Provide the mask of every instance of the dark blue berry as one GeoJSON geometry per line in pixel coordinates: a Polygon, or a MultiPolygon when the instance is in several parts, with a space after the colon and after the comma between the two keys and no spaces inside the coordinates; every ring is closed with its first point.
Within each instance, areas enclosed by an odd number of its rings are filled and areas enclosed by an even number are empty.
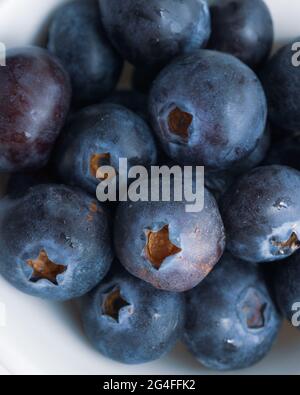
{"type": "Polygon", "coordinates": [[[182,292],[193,288],[203,280],[222,256],[225,245],[225,235],[222,220],[214,198],[206,189],[204,199],[205,206],[201,212],[191,213],[186,212],[186,202],[154,202],[120,203],[115,220],[115,245],[116,253],[120,261],[130,273],[150,283],[157,288],[173,292],[182,292]]]}
{"type": "Polygon", "coordinates": [[[222,199],[222,214],[227,234],[227,247],[231,253],[240,258],[252,262],[269,262],[284,259],[300,248],[300,202],[299,198],[300,184],[300,172],[288,167],[275,165],[256,168],[240,178],[228,191],[222,199]]]}
{"type": "Polygon", "coordinates": [[[138,364],[153,361],[163,356],[171,350],[182,335],[185,317],[185,307],[183,295],[156,290],[146,283],[123,273],[112,276],[97,288],[84,298],[82,309],[82,319],[85,331],[88,337],[97,350],[108,357],[126,364],[138,364]]]}
{"type": "Polygon", "coordinates": [[[50,51],[59,57],[70,74],[73,90],[73,101],[78,105],[84,105],[97,103],[114,89],[117,84],[122,68],[122,60],[112,47],[107,38],[101,25],[97,0],[72,0],[58,9],[54,15],[50,26],[48,47],[50,51]]]}
{"type": "Polygon", "coordinates": [[[187,319],[184,340],[190,350],[202,364],[211,369],[218,370],[232,370],[246,368],[258,362],[268,353],[278,334],[281,321],[277,310],[270,296],[262,274],[255,265],[248,265],[226,253],[211,274],[197,287],[187,294],[187,319]]]}
{"type": "Polygon", "coordinates": [[[150,129],[143,119],[131,111],[119,105],[109,103],[88,107],[82,110],[71,119],[58,142],[53,157],[53,162],[58,174],[63,181],[70,185],[79,186],[91,193],[95,194],[98,185],[101,179],[97,179],[97,171],[99,167],[108,165],[113,167],[118,172],[120,158],[126,158],[128,162],[128,168],[138,165],[149,166],[156,163],[157,157],[157,151],[155,142],[150,129]]]}
{"type": "Polygon", "coordinates": [[[269,10],[264,1],[260,0],[218,0],[211,5],[212,34],[210,40],[209,47],[219,51],[229,53],[235,56],[251,67],[256,68],[266,61],[271,52],[274,36],[273,21],[269,10]]]}
{"type": "Polygon", "coordinates": [[[85,294],[98,284],[106,274],[113,259],[110,223],[109,217],[105,209],[94,199],[81,191],[58,185],[41,185],[33,188],[22,198],[18,200],[2,200],[0,207],[1,212],[0,251],[0,273],[17,288],[26,293],[46,299],[57,300],[66,300],[78,297],[85,294]]]}
{"type": "Polygon", "coordinates": [[[270,120],[276,127],[285,131],[294,132],[292,131],[298,132],[300,128],[300,102],[298,98],[300,87],[300,70],[299,65],[293,63],[293,59],[295,56],[295,61],[298,62],[297,52],[293,48],[294,43],[300,42],[300,37],[299,37],[282,48],[271,58],[262,71],[261,78],[267,96],[269,108],[269,116],[270,120]]]}
{"type": "Polygon", "coordinates": [[[158,0],[154,1],[142,0],[99,0],[102,22],[110,39],[123,57],[136,66],[146,67],[155,69],[165,65],[175,57],[183,54],[190,53],[206,45],[210,34],[210,16],[208,6],[206,0],[158,0]]]}
{"type": "Polygon", "coordinates": [[[251,154],[262,137],[266,126],[267,109],[265,96],[260,83],[253,71],[233,56],[209,50],[200,50],[191,55],[180,58],[164,69],[159,75],[155,81],[151,91],[149,108],[153,127],[166,153],[178,163],[202,165],[206,166],[206,170],[212,171],[228,169],[251,154]]]}

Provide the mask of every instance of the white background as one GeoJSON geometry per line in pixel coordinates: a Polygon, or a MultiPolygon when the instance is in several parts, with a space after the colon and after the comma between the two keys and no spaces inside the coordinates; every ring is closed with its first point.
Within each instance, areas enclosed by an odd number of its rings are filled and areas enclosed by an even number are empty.
{"type": "MultiPolygon", "coordinates": [[[[167,357],[160,361],[141,366],[124,366],[106,359],[96,353],[83,336],[75,305],[70,303],[64,304],[49,303],[35,299],[20,293],[0,278],[0,304],[5,307],[0,309],[6,313],[0,319],[0,375],[9,372],[17,374],[194,374],[204,374],[215,373],[204,370],[185,350],[181,345],[167,357]]],[[[23,45],[35,41],[37,37],[44,28],[50,12],[61,0],[0,0],[0,41],[9,46],[23,45]]],[[[244,374],[300,374],[300,332],[286,325],[276,345],[270,355],[262,362],[253,368],[242,372],[244,374]]],[[[289,39],[300,35],[300,0],[267,0],[274,18],[277,43],[284,43],[289,39]]]]}

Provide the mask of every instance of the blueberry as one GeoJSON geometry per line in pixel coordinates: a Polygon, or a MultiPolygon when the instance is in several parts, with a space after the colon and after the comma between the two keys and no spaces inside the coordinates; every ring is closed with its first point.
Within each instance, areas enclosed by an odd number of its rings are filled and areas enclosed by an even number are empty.
{"type": "Polygon", "coordinates": [[[126,274],[122,273],[111,277],[85,297],[82,306],[82,318],[85,331],[92,344],[103,354],[108,357],[126,364],[138,364],[153,361],[163,356],[170,351],[181,336],[183,331],[185,315],[185,307],[183,295],[156,290],[146,283],[126,274]]]}
{"type": "Polygon", "coordinates": [[[99,167],[107,165],[113,166],[117,171],[119,164],[119,158],[126,158],[128,161],[128,168],[137,165],[149,166],[156,163],[157,157],[157,151],[154,139],[148,125],[140,117],[124,107],[117,105],[108,103],[85,108],[73,117],[63,132],[53,156],[53,162],[61,179],[68,184],[81,187],[94,195],[100,180],[97,179],[97,171],[99,167]]]}
{"type": "Polygon", "coordinates": [[[246,368],[260,361],[269,351],[278,334],[281,322],[279,314],[270,296],[262,274],[255,265],[248,265],[226,253],[212,273],[197,287],[187,294],[187,320],[184,340],[190,350],[202,364],[211,369],[225,371],[246,368]]]}
{"type": "Polygon", "coordinates": [[[146,0],[99,0],[101,14],[103,25],[109,37],[114,45],[126,60],[135,65],[142,67],[146,66],[150,69],[156,69],[162,67],[175,57],[182,54],[190,53],[199,48],[206,45],[210,34],[210,16],[208,6],[206,0],[156,0],[155,2],[146,0]]]}
{"type": "Polygon", "coordinates": [[[98,5],[96,0],[74,0],[63,5],[55,12],[50,26],[48,47],[50,51],[59,57],[70,74],[73,88],[73,99],[77,105],[84,105],[96,103],[111,92],[117,84],[122,68],[122,60],[112,47],[107,38],[101,25],[98,5]]]}
{"type": "Polygon", "coordinates": [[[166,153],[178,163],[205,165],[207,171],[224,170],[234,166],[238,162],[245,158],[255,149],[265,130],[267,112],[265,96],[260,83],[251,69],[232,56],[209,50],[199,50],[193,54],[179,59],[163,70],[155,81],[151,91],[149,108],[153,127],[166,153]]]}
{"type": "Polygon", "coordinates": [[[34,47],[7,49],[6,60],[6,67],[0,67],[0,139],[1,143],[0,150],[0,172],[16,172],[31,169],[38,169],[44,167],[48,160],[55,141],[63,125],[69,109],[71,92],[69,79],[67,74],[57,59],[43,49],[34,47]]]}
{"type": "Polygon", "coordinates": [[[267,96],[269,108],[269,117],[271,122],[278,128],[283,129],[283,131],[293,131],[298,132],[300,128],[300,104],[298,97],[300,86],[300,69],[293,64],[293,57],[298,54],[293,48],[293,44],[300,41],[300,37],[299,37],[279,50],[269,61],[261,72],[261,79],[267,96]]]}
{"type": "Polygon", "coordinates": [[[211,5],[212,34],[210,40],[209,47],[213,49],[232,54],[251,67],[256,68],[266,61],[270,54],[272,48],[274,36],[273,21],[269,10],[264,1],[260,0],[218,0],[211,5]]]}
{"type": "MultiPolygon", "coordinates": [[[[299,311],[300,295],[300,253],[296,251],[296,253],[279,264],[276,265],[276,267],[272,268],[274,271],[273,282],[276,299],[280,310],[287,319],[295,325],[293,321],[293,317],[298,318],[294,315],[299,311]]],[[[296,326],[299,327],[299,323],[296,321],[296,326]]]]}
{"type": "Polygon", "coordinates": [[[22,199],[12,201],[8,199],[1,202],[0,272],[10,283],[23,292],[46,299],[57,300],[66,300],[78,297],[89,291],[99,283],[106,274],[113,259],[110,230],[110,221],[105,209],[92,198],[81,191],[53,184],[33,187],[22,199]]]}
{"type": "Polygon", "coordinates": [[[201,212],[193,213],[186,212],[185,202],[133,202],[120,203],[115,217],[115,250],[120,261],[130,273],[160,289],[173,292],[182,292],[190,289],[198,285],[220,259],[225,247],[225,238],[223,225],[217,205],[212,195],[205,189],[204,201],[205,207],[201,212]]]}
{"type": "Polygon", "coordinates": [[[225,195],[222,202],[222,214],[227,234],[227,247],[233,255],[250,262],[269,262],[284,259],[300,248],[300,202],[299,198],[300,184],[300,172],[288,167],[275,165],[256,168],[240,178],[228,191],[225,195]]]}

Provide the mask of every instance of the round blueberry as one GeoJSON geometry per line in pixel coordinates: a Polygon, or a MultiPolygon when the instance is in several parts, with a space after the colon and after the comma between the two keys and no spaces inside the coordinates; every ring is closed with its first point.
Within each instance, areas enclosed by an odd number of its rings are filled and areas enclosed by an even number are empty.
{"type": "Polygon", "coordinates": [[[299,43],[300,37],[299,37],[279,50],[268,62],[262,71],[261,78],[266,94],[268,100],[270,121],[277,127],[286,131],[298,132],[300,128],[300,102],[298,98],[300,87],[300,70],[297,66],[298,58],[297,51],[293,48],[294,43],[299,43]],[[294,64],[294,56],[296,60],[294,64]]]}
{"type": "Polygon", "coordinates": [[[133,166],[139,165],[148,166],[155,164],[157,159],[157,151],[155,142],[150,129],[143,119],[134,113],[124,107],[114,104],[109,103],[88,107],[82,110],[71,119],[62,134],[57,144],[53,157],[53,162],[58,174],[63,181],[68,184],[81,187],[94,195],[101,179],[98,179],[97,171],[102,166],[113,166],[117,173],[119,166],[119,159],[124,158],[128,160],[128,169],[133,166]]]}
{"type": "Polygon", "coordinates": [[[256,265],[248,265],[226,253],[212,273],[197,287],[187,294],[187,312],[186,327],[184,335],[184,340],[190,350],[202,364],[211,369],[218,370],[232,370],[246,368],[258,362],[268,353],[278,334],[281,322],[280,317],[269,293],[262,275],[256,265]]]}
{"type": "Polygon", "coordinates": [[[109,216],[103,207],[94,199],[81,191],[58,185],[41,185],[32,188],[22,199],[10,201],[9,199],[1,201],[0,273],[18,289],[28,294],[51,300],[66,300],[82,296],[98,284],[106,274],[113,259],[110,224],[109,216]]]}
{"type": "Polygon", "coordinates": [[[178,59],[161,72],[155,81],[151,91],[149,108],[153,127],[166,153],[178,163],[204,165],[208,171],[228,169],[249,155],[256,147],[264,132],[266,125],[267,108],[264,93],[260,83],[252,70],[231,55],[207,50],[199,50],[193,54],[178,59]]]}
{"type": "Polygon", "coordinates": [[[66,68],[70,75],[73,89],[73,99],[77,105],[84,105],[96,103],[111,92],[116,86],[121,73],[123,62],[119,56],[112,47],[105,35],[100,20],[100,15],[98,7],[97,0],[74,0],[63,5],[55,12],[50,26],[48,47],[51,52],[58,56],[66,68]]]}
{"type": "Polygon", "coordinates": [[[223,253],[225,245],[225,238],[222,220],[215,200],[209,192],[205,189],[204,200],[204,209],[200,212],[192,213],[186,212],[186,202],[152,202],[120,203],[115,220],[115,245],[116,253],[120,261],[130,273],[160,289],[173,292],[181,292],[191,289],[200,283],[207,275],[218,261],[223,253]]]}
{"type": "Polygon", "coordinates": [[[6,66],[0,68],[0,172],[14,172],[32,169],[39,169],[46,165],[56,139],[64,123],[69,109],[71,93],[69,77],[58,60],[42,48],[31,47],[8,49],[6,55],[6,66]]]}
{"type": "Polygon", "coordinates": [[[175,57],[182,54],[190,53],[199,48],[206,45],[210,34],[210,16],[208,6],[206,0],[158,0],[154,1],[142,0],[99,0],[101,14],[103,25],[109,37],[114,45],[122,55],[123,57],[136,66],[152,68],[158,68],[166,64],[175,57]]]}
{"type": "Polygon", "coordinates": [[[97,288],[84,298],[82,305],[82,318],[85,331],[92,344],[103,354],[112,359],[128,364],[138,364],[153,361],[163,356],[171,350],[181,336],[183,331],[185,315],[185,307],[183,295],[156,290],[144,282],[122,273],[112,276],[97,288]]]}
{"type": "Polygon", "coordinates": [[[222,202],[222,214],[227,234],[227,247],[233,255],[250,262],[269,262],[283,259],[289,256],[299,249],[300,245],[300,202],[299,198],[300,184],[300,172],[288,167],[275,165],[256,168],[239,179],[228,191],[225,195],[222,202]]]}
{"type": "Polygon", "coordinates": [[[219,51],[229,53],[235,56],[251,67],[256,68],[266,61],[270,54],[272,48],[274,37],[274,31],[272,18],[269,9],[263,0],[216,0],[210,8],[211,13],[212,27],[212,34],[210,40],[209,47],[219,51]]]}

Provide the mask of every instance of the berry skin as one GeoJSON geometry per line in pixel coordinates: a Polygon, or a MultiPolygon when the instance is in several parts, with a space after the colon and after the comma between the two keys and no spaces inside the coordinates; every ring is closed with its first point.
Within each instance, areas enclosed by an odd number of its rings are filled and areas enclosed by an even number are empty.
{"type": "Polygon", "coordinates": [[[62,62],[70,75],[73,89],[73,99],[76,105],[85,105],[97,103],[114,89],[117,83],[121,73],[123,62],[119,56],[112,47],[107,38],[101,26],[97,0],[74,0],[61,6],[54,15],[50,28],[48,46],[49,50],[57,56],[62,62]]]}
{"type": "Polygon", "coordinates": [[[185,317],[185,307],[183,295],[159,291],[142,281],[123,273],[112,276],[97,288],[84,298],[82,309],[82,319],[85,332],[96,349],[109,358],[128,364],[140,364],[155,360],[167,354],[173,347],[182,335],[185,317]]]}
{"type": "Polygon", "coordinates": [[[150,129],[143,119],[134,113],[124,107],[114,104],[108,103],[85,108],[72,118],[60,137],[53,156],[53,162],[59,176],[64,182],[70,185],[78,186],[93,194],[95,194],[98,185],[100,181],[97,177],[97,171],[99,167],[108,165],[114,167],[117,171],[119,164],[119,158],[126,158],[128,161],[128,168],[137,165],[149,166],[156,163],[157,157],[157,151],[154,139],[150,129]]]}
{"type": "Polygon", "coordinates": [[[237,177],[251,170],[261,164],[265,158],[271,143],[271,136],[269,128],[267,128],[263,136],[258,143],[258,144],[254,151],[250,155],[239,162],[232,168],[229,170],[213,172],[206,172],[205,177],[205,183],[206,187],[210,190],[217,196],[222,196],[235,181],[236,181],[237,177]]]}
{"type": "Polygon", "coordinates": [[[298,132],[300,128],[300,103],[298,98],[300,87],[300,68],[293,65],[293,56],[298,54],[293,48],[293,44],[300,41],[300,37],[299,37],[279,50],[268,62],[261,73],[261,78],[266,94],[268,101],[270,122],[278,128],[290,132],[298,132]]]}
{"type": "Polygon", "coordinates": [[[102,22],[105,29],[109,37],[114,45],[124,58],[134,65],[142,67],[146,66],[150,69],[156,69],[162,67],[168,63],[174,58],[180,55],[190,53],[206,45],[210,34],[210,16],[208,6],[206,0],[158,0],[154,1],[142,0],[99,0],[102,22]]]}
{"type": "Polygon", "coordinates": [[[281,322],[278,312],[270,296],[262,275],[256,265],[248,265],[226,253],[211,274],[197,287],[187,294],[187,320],[184,340],[189,349],[203,365],[211,369],[223,371],[247,368],[258,362],[268,353],[278,334],[281,322]]]}
{"type": "Polygon", "coordinates": [[[230,188],[223,198],[222,205],[222,215],[227,234],[227,248],[233,255],[250,262],[270,262],[283,259],[294,253],[300,246],[300,202],[299,198],[300,182],[300,172],[288,167],[275,165],[257,168],[243,176],[230,188]]]}
{"type": "Polygon", "coordinates": [[[24,48],[7,49],[6,67],[0,67],[0,172],[13,172],[25,170],[42,168],[47,163],[51,151],[69,110],[71,92],[69,78],[60,63],[50,54],[46,50],[35,47],[22,47],[24,48]]]}
{"type": "Polygon", "coordinates": [[[152,125],[167,155],[177,162],[181,163],[206,166],[207,171],[225,170],[231,167],[249,155],[256,147],[264,132],[266,125],[267,108],[264,93],[260,83],[251,69],[232,56],[209,50],[200,50],[191,55],[180,58],[164,69],[155,81],[150,94],[149,106],[152,125]]]}
{"type": "Polygon", "coordinates": [[[82,192],[68,187],[55,185],[42,185],[32,188],[21,200],[5,200],[1,202],[0,272],[10,283],[23,292],[46,299],[62,301],[72,299],[84,295],[99,283],[106,274],[113,259],[113,253],[111,244],[110,223],[108,215],[103,207],[98,204],[94,199],[82,192]]]}
{"type": "Polygon", "coordinates": [[[222,256],[225,246],[225,237],[223,225],[215,200],[209,192],[205,190],[204,202],[205,206],[201,212],[193,213],[187,213],[185,209],[185,202],[133,202],[120,203],[115,217],[115,248],[117,256],[122,264],[130,273],[160,289],[173,292],[184,292],[198,285],[207,275],[222,256]]]}
{"type": "MultiPolygon", "coordinates": [[[[285,260],[281,263],[276,265],[272,270],[274,270],[273,285],[277,302],[281,312],[289,321],[293,323],[293,318],[295,314],[299,311],[300,295],[300,255],[298,251],[295,254],[285,260]]],[[[300,328],[299,325],[296,327],[300,328]]]]}
{"type": "Polygon", "coordinates": [[[272,48],[274,37],[274,31],[272,18],[269,10],[263,0],[218,0],[211,6],[212,34],[210,40],[209,47],[219,51],[229,53],[235,56],[252,68],[256,68],[266,61],[270,54],[272,48]]]}

